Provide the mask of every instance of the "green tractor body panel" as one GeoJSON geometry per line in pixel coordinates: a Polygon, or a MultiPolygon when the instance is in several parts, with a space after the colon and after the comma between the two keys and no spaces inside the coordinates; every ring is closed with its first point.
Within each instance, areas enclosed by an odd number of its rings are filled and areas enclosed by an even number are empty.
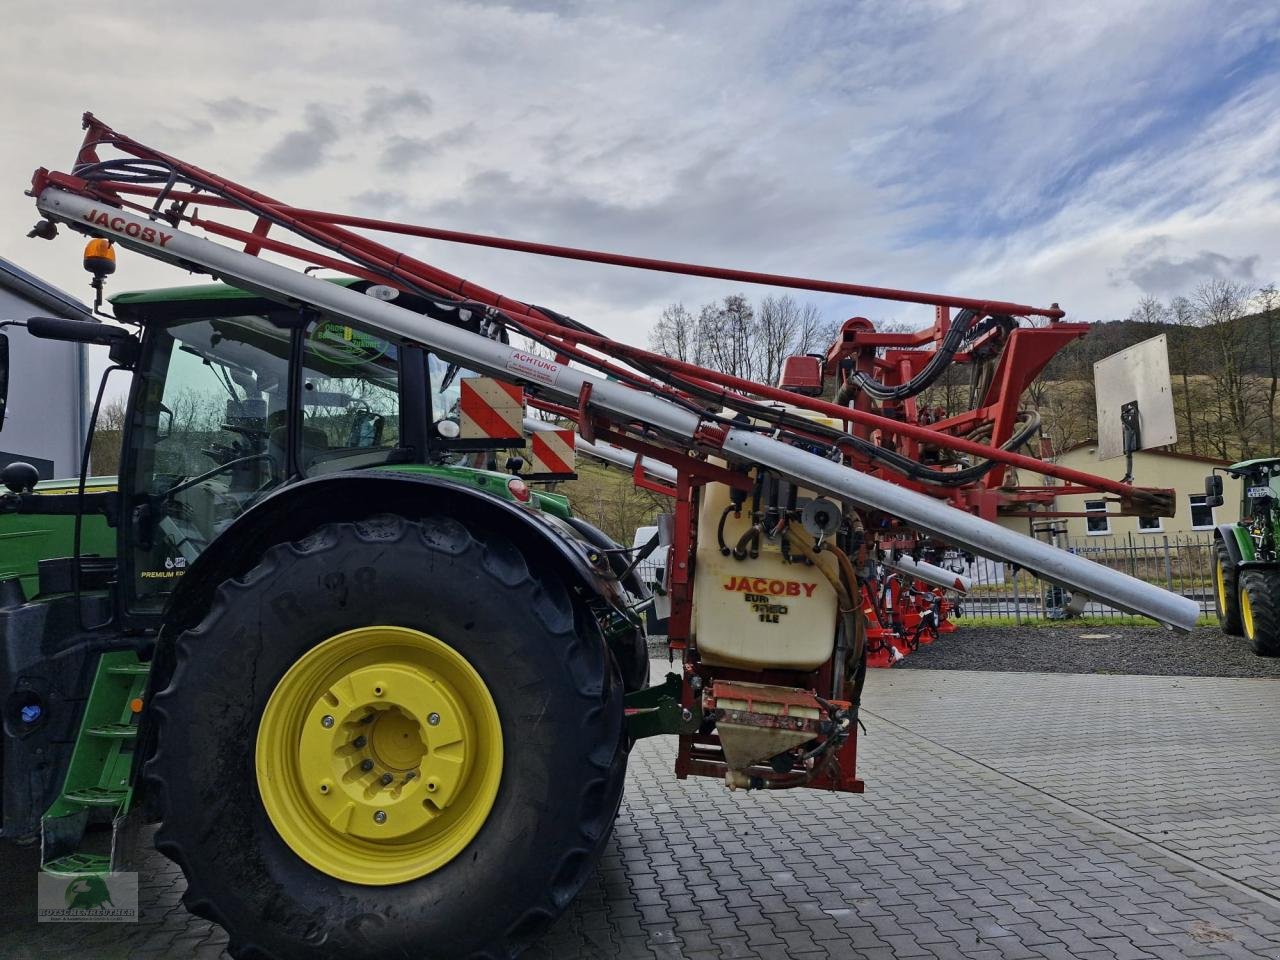
{"type": "MultiPolygon", "coordinates": [[[[0,580],[17,576],[27,597],[35,597],[39,592],[38,565],[41,560],[73,556],[75,517],[70,515],[44,515],[8,514],[0,516],[0,580]]],[[[116,550],[115,531],[108,526],[105,517],[95,514],[87,514],[82,517],[81,556],[114,557],[116,550]]],[[[36,488],[36,493],[51,496],[75,496],[78,489],[78,479],[42,481],[36,488]]],[[[116,484],[116,477],[91,478],[86,485],[86,492],[97,493],[114,491],[116,484]]]]}
{"type": "MultiPolygon", "coordinates": [[[[435,477],[477,489],[513,503],[522,503],[510,490],[512,475],[481,469],[451,465],[384,465],[373,469],[435,477]]],[[[530,498],[526,505],[566,520],[572,517],[568,497],[530,489],[530,498]]]]}
{"type": "Polygon", "coordinates": [[[1217,532],[1227,543],[1230,550],[1237,563],[1255,560],[1254,542],[1246,526],[1235,524],[1224,524],[1219,526],[1217,532]]]}

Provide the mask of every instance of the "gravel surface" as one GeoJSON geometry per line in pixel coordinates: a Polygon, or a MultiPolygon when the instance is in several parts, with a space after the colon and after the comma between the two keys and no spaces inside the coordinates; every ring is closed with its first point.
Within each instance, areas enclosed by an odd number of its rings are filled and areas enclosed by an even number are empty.
{"type": "Polygon", "coordinates": [[[995,671],[1266,678],[1280,679],[1280,658],[1257,657],[1243,638],[1225,636],[1215,627],[1200,627],[1188,636],[1156,627],[988,627],[959,625],[957,631],[921,647],[895,669],[953,669],[995,671]]]}

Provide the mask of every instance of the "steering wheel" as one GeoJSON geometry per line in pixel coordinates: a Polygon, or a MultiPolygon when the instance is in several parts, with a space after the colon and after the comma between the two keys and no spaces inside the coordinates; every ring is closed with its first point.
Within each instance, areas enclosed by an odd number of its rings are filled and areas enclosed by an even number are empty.
{"type": "Polygon", "coordinates": [[[211,470],[192,478],[183,481],[163,492],[160,497],[165,500],[170,499],[180,493],[209,480],[239,465],[264,459],[271,462],[273,470],[278,470],[278,465],[272,455],[268,453],[258,453],[234,459],[219,465],[211,470]]]}

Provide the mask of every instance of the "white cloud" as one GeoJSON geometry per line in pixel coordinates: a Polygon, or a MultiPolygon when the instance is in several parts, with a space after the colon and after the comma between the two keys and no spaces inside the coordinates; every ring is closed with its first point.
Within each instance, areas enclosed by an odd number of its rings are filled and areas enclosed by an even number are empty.
{"type": "MultiPolygon", "coordinates": [[[[124,131],[298,205],[433,222],[438,226],[747,268],[1045,303],[1057,300],[1081,320],[1122,316],[1145,290],[1132,276],[1133,257],[1160,236],[1162,266],[1193,272],[1204,264],[1249,263],[1259,283],[1280,276],[1275,159],[1280,153],[1280,91],[1275,69],[1243,58],[1277,39],[1277,14],[1270,3],[1179,2],[1040,4],[929,2],[845,5],[756,3],[524,4],[463,3],[346,5],[226,3],[203,12],[199,42],[169,43],[190,26],[181,11],[159,1],[119,9],[79,8],[73,13],[20,5],[6,15],[11,55],[0,59],[7,134],[0,165],[0,253],[80,293],[77,241],[25,241],[35,208],[20,194],[34,166],[67,167],[79,140],[74,118],[87,106],[124,131]]],[[[664,303],[730,293],[729,285],[415,241],[412,252],[512,296],[548,304],[639,344],[664,303]]],[[[927,320],[929,310],[820,297],[829,314],[927,320]]],[[[124,257],[114,288],[182,282],[174,271],[124,257]]]]}

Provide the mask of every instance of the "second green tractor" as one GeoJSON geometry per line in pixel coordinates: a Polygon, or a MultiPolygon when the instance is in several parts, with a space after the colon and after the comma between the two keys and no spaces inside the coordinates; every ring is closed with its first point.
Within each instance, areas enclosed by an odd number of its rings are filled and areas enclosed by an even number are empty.
{"type": "MultiPolygon", "coordinates": [[[[1241,461],[1223,469],[1228,476],[1242,481],[1240,520],[1233,524],[1223,524],[1216,528],[1214,542],[1214,588],[1216,612],[1224,632],[1231,635],[1244,635],[1259,655],[1280,657],[1280,457],[1241,461]]],[[[1206,501],[1211,506],[1221,506],[1224,501],[1223,478],[1216,472],[1206,478],[1206,501]]]]}

